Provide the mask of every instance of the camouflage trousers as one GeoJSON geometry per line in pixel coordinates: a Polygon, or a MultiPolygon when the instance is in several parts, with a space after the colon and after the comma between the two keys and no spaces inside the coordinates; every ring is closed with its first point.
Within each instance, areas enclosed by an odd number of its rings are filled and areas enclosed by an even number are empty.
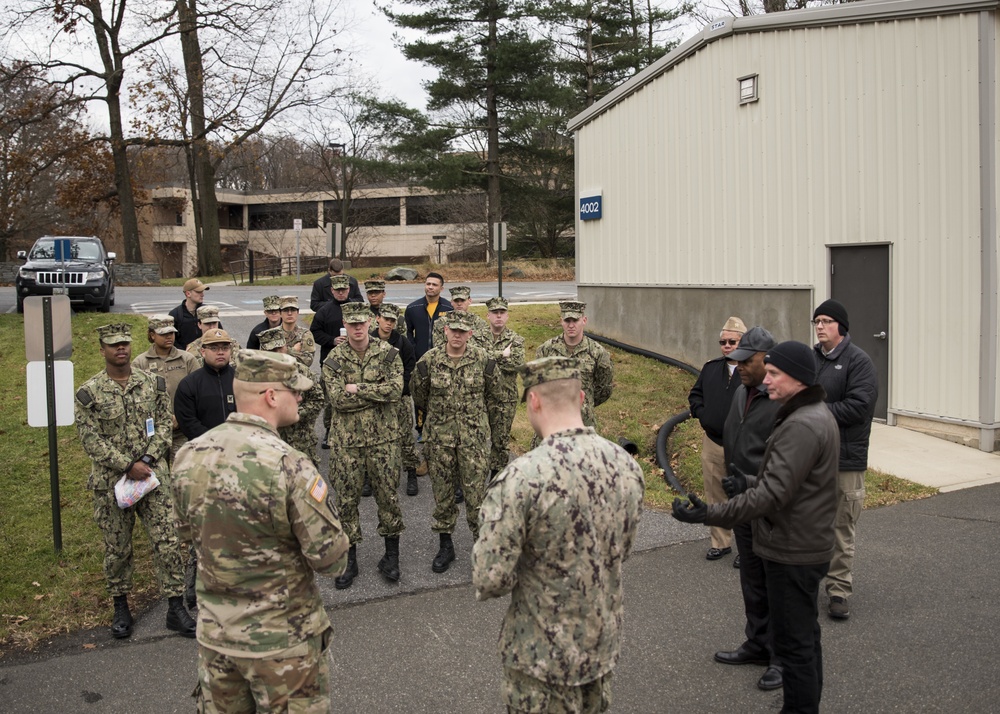
{"type": "Polygon", "coordinates": [[[414,439],[414,407],[411,395],[403,395],[398,405],[397,420],[400,430],[400,449],[402,468],[406,470],[413,469],[420,463],[416,453],[414,439]]]}
{"type": "Polygon", "coordinates": [[[524,712],[529,713],[566,714],[595,714],[608,711],[612,704],[611,689],[612,672],[598,679],[578,686],[558,685],[540,680],[516,669],[505,667],[503,681],[501,687],[502,698],[509,714],[524,712]]]}
{"type": "Polygon", "coordinates": [[[318,439],[315,428],[316,418],[301,420],[294,424],[279,428],[279,437],[291,446],[307,455],[318,469],[320,465],[317,456],[318,439]]]}
{"type": "Polygon", "coordinates": [[[491,449],[489,459],[489,470],[498,472],[507,466],[510,456],[510,433],[518,402],[503,402],[492,406],[488,411],[488,417],[491,435],[491,449]]]}
{"type": "Polygon", "coordinates": [[[439,533],[452,533],[455,529],[460,507],[455,502],[455,488],[460,486],[464,493],[467,521],[475,540],[478,535],[478,524],[479,510],[484,497],[488,468],[489,442],[473,440],[458,446],[444,446],[431,442],[425,443],[429,473],[436,505],[432,517],[432,531],[439,533]]]}
{"type": "Polygon", "coordinates": [[[172,469],[172,466],[178,450],[182,446],[188,441],[187,437],[178,429],[173,431],[171,446],[169,450],[168,463],[172,469]]]}
{"type": "Polygon", "coordinates": [[[393,441],[366,447],[355,448],[334,446],[330,459],[330,479],[333,483],[337,494],[336,505],[344,531],[352,545],[363,541],[360,525],[359,506],[364,478],[366,474],[371,482],[378,513],[378,534],[382,537],[398,536],[405,528],[398,498],[400,475],[398,442],[393,441]]]}
{"type": "Polygon", "coordinates": [[[196,699],[196,711],[200,714],[238,714],[300,712],[304,714],[326,714],[331,711],[330,644],[332,629],[327,631],[280,653],[280,657],[253,658],[225,655],[199,644],[198,651],[198,669],[199,683],[192,696],[196,699]]]}
{"type": "Polygon", "coordinates": [[[165,481],[130,508],[122,509],[117,505],[114,489],[93,490],[94,519],[102,533],[105,551],[104,570],[109,592],[112,597],[126,594],[132,589],[133,557],[132,539],[136,516],[140,518],[151,546],[154,563],[161,591],[167,597],[182,595],[184,590],[184,566],[179,539],[174,526],[172,500],[168,492],[169,485],[165,481]]]}

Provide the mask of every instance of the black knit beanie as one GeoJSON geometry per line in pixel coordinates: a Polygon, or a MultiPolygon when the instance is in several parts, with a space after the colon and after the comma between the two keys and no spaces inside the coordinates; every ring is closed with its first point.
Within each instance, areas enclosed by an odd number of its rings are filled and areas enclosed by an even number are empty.
{"type": "Polygon", "coordinates": [[[771,364],[808,387],[817,383],[817,368],[816,359],[813,349],[802,343],[795,341],[787,341],[778,344],[766,353],[764,359],[765,364],[771,364]]]}
{"type": "Polygon", "coordinates": [[[813,314],[813,319],[820,315],[825,315],[837,321],[839,326],[839,331],[841,335],[846,335],[849,330],[848,314],[845,307],[839,302],[833,299],[828,299],[817,307],[813,314]]]}

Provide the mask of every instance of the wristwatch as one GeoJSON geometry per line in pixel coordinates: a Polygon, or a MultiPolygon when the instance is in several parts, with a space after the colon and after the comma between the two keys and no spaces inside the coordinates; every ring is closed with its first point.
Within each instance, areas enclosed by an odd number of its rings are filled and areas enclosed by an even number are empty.
{"type": "Polygon", "coordinates": [[[145,454],[138,460],[150,467],[155,463],[155,459],[148,454],[145,454]]]}

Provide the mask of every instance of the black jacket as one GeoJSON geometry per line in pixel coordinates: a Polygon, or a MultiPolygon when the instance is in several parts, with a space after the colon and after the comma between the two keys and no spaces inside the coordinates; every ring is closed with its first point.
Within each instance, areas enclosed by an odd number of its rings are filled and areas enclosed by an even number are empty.
{"type": "Polygon", "coordinates": [[[735,464],[737,471],[748,476],[748,485],[753,485],[765,451],[767,440],[772,431],[780,403],[770,399],[766,390],[758,387],[751,388],[755,394],[748,408],[747,401],[748,388],[740,384],[733,397],[729,413],[726,420],[723,435],[723,443],[726,473],[730,472],[729,464],[735,464]]]}
{"type": "MultiPolygon", "coordinates": [[[[391,333],[388,339],[389,344],[399,350],[399,355],[403,364],[404,375],[403,396],[410,395],[409,388],[410,378],[416,363],[416,359],[413,346],[409,339],[394,329],[391,333]]],[[[377,325],[371,331],[372,339],[379,339],[377,325]]]]}
{"type": "MultiPolygon", "coordinates": [[[[320,361],[321,365],[335,345],[333,340],[340,335],[340,329],[344,327],[343,318],[341,307],[343,303],[332,299],[321,305],[312,320],[310,327],[314,340],[320,347],[320,361]]],[[[360,302],[360,300],[353,300],[349,298],[346,302],[360,302]]]]}
{"type": "MultiPolygon", "coordinates": [[[[327,274],[316,280],[313,284],[310,300],[310,309],[317,313],[324,303],[334,300],[331,288],[331,276],[327,274]]],[[[347,302],[364,302],[364,297],[361,291],[357,280],[352,276],[348,275],[350,286],[347,302]]]]}
{"type": "MultiPolygon", "coordinates": [[[[271,327],[266,317],[264,320],[253,327],[247,342],[247,348],[252,349],[259,350],[260,348],[259,334],[271,327]]],[[[278,325],[279,327],[281,325],[280,321],[278,325]]]]}
{"type": "Polygon", "coordinates": [[[197,316],[186,310],[186,300],[169,312],[174,321],[174,326],[177,330],[174,346],[181,351],[185,351],[188,345],[202,335],[198,323],[197,316]]]}
{"type": "Polygon", "coordinates": [[[691,415],[699,420],[707,436],[717,445],[723,445],[723,430],[733,395],[742,382],[735,369],[730,376],[725,357],[719,357],[706,363],[688,397],[691,415]]]}
{"type": "Polygon", "coordinates": [[[174,412],[182,432],[190,440],[225,422],[230,414],[236,411],[233,389],[234,370],[227,363],[220,371],[206,365],[185,377],[179,384],[174,399],[174,412]]]}
{"type": "Polygon", "coordinates": [[[433,346],[433,327],[434,323],[442,313],[453,310],[452,304],[446,299],[440,298],[434,314],[432,318],[428,316],[427,309],[428,304],[426,296],[409,304],[406,308],[404,313],[407,332],[407,336],[413,344],[417,361],[433,346]]]}
{"type": "Polygon", "coordinates": [[[819,369],[818,382],[826,392],[826,402],[838,425],[840,434],[840,448],[839,471],[866,471],[872,419],[878,394],[878,379],[874,365],[866,353],[851,342],[850,335],[845,335],[840,344],[828,355],[824,355],[819,345],[814,348],[819,369]]]}

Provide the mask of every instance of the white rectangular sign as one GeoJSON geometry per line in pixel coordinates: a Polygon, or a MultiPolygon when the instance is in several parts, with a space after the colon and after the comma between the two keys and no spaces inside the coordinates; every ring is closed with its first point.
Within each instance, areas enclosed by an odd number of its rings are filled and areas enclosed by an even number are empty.
{"type": "MultiPolygon", "coordinates": [[[[45,361],[32,361],[27,364],[26,377],[27,377],[28,425],[34,427],[49,427],[47,408],[45,361]]],[[[65,426],[74,424],[74,373],[72,361],[56,360],[54,364],[56,426],[65,426]]]]}

